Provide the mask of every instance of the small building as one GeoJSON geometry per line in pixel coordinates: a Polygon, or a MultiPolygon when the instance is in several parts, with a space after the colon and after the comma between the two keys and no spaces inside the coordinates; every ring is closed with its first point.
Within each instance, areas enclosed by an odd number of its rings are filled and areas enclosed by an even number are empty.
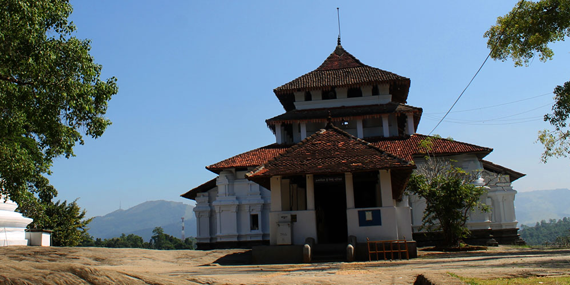
{"type": "MultiPolygon", "coordinates": [[[[404,239],[411,241],[417,236],[423,210],[421,200],[404,195],[407,181],[415,166],[421,163],[426,154],[420,143],[429,136],[416,134],[423,110],[406,104],[411,80],[405,77],[363,64],[341,46],[341,42],[318,68],[275,89],[274,92],[286,112],[265,121],[274,134],[277,142],[235,156],[205,167],[219,176],[181,195],[196,201],[197,232],[198,249],[249,246],[260,244],[281,245],[304,245],[308,238],[318,244],[345,243],[354,238],[358,241],[404,239]]],[[[482,161],[493,149],[452,140],[431,137],[433,145],[430,154],[455,160],[456,165],[468,170],[485,169],[490,171],[513,174],[502,167],[482,161]]],[[[517,230],[512,199],[516,191],[507,189],[511,183],[503,179],[490,188],[506,190],[501,197],[508,197],[505,202],[492,204],[494,216],[484,213],[472,214],[471,226],[493,230],[492,225],[517,230]]],[[[478,183],[485,184],[483,176],[478,183]]],[[[494,201],[494,194],[487,194],[494,201]]],[[[485,203],[488,197],[481,197],[485,203]]]]}

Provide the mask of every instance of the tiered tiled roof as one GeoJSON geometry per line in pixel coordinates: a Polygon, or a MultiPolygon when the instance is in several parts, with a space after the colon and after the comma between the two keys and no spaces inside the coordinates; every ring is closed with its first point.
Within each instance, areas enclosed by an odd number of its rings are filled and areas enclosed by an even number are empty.
{"type": "Polygon", "coordinates": [[[216,173],[220,173],[223,169],[232,168],[241,168],[256,167],[264,163],[282,153],[286,151],[292,145],[286,145],[272,144],[266,146],[255,149],[232,157],[211,165],[206,167],[207,169],[216,173]]]}
{"type": "MultiPolygon", "coordinates": [[[[295,123],[304,121],[307,122],[326,122],[330,114],[332,121],[340,121],[356,119],[381,118],[383,114],[387,114],[407,112],[417,113],[421,115],[423,109],[399,103],[390,102],[386,104],[345,107],[315,109],[297,110],[293,110],[267,120],[266,121],[267,125],[272,125],[276,123],[295,123]]],[[[419,116],[416,125],[419,123],[419,116]]]]}
{"type": "MultiPolygon", "coordinates": [[[[231,168],[239,168],[256,167],[285,152],[292,145],[284,145],[273,144],[249,151],[235,156],[206,167],[208,169],[217,173],[224,169],[231,168]]],[[[407,161],[413,161],[413,156],[424,154],[426,150],[419,146],[423,140],[430,137],[425,135],[415,134],[410,136],[399,138],[374,138],[366,140],[372,145],[407,161]]],[[[454,155],[464,153],[480,153],[484,155],[490,153],[492,149],[462,142],[440,138],[433,137],[433,145],[430,153],[434,155],[454,155]]]]}
{"type": "Polygon", "coordinates": [[[318,90],[329,89],[332,87],[358,87],[364,85],[370,85],[382,83],[397,82],[406,84],[409,88],[410,79],[387,71],[365,65],[345,50],[342,46],[338,45],[333,53],[315,70],[297,78],[292,81],[274,89],[275,94],[280,94],[291,93],[300,90],[308,91],[309,90],[318,90]]]}
{"type": "Polygon", "coordinates": [[[290,148],[285,152],[268,161],[248,174],[249,179],[255,180],[257,178],[269,177],[277,175],[285,176],[290,175],[315,174],[334,174],[339,173],[367,171],[385,169],[410,169],[414,167],[410,162],[399,158],[378,148],[363,140],[357,138],[329,124],[326,129],[322,129],[299,143],[290,148]]]}
{"type": "MultiPolygon", "coordinates": [[[[413,161],[414,156],[425,154],[425,149],[421,147],[421,142],[427,138],[432,138],[432,145],[430,153],[433,155],[455,155],[465,153],[479,153],[483,157],[492,151],[492,149],[462,142],[417,134],[411,136],[400,138],[371,138],[367,139],[370,145],[386,152],[406,161],[413,161]]],[[[235,156],[206,167],[208,169],[216,173],[228,168],[240,168],[257,167],[268,162],[293,147],[289,145],[272,144],[267,146],[261,147],[235,156]]],[[[196,197],[197,193],[203,192],[215,187],[215,178],[191,190],[182,196],[192,199],[196,197]]],[[[358,140],[366,145],[367,141],[358,140]]]]}

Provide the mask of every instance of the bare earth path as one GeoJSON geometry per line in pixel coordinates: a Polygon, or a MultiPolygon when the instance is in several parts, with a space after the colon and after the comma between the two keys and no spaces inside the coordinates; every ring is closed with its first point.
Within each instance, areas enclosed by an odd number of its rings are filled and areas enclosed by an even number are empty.
{"type": "Polygon", "coordinates": [[[547,276],[570,275],[570,250],[536,250],[507,247],[502,246],[484,251],[464,253],[452,253],[420,252],[420,258],[414,260],[369,262],[271,265],[221,265],[217,263],[223,256],[244,252],[244,250],[188,251],[164,251],[137,249],[15,247],[0,247],[0,284],[412,284],[421,273],[437,284],[462,284],[456,279],[448,276],[447,272],[467,277],[489,278],[523,276],[547,276]]]}

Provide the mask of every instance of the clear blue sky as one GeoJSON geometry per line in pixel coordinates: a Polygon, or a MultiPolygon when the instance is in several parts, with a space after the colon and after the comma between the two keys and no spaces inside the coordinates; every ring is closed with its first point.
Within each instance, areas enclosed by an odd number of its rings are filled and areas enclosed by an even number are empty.
{"type": "MultiPolygon", "coordinates": [[[[56,160],[50,180],[59,192],[58,199],[75,200],[87,210],[89,216],[103,215],[119,208],[120,203],[124,209],[149,200],[163,199],[191,203],[178,195],[216,176],[203,167],[237,154],[274,142],[274,138],[264,120],[285,112],[271,90],[318,67],[335,48],[338,33],[336,7],[341,7],[342,46],[366,64],[412,78],[408,104],[423,108],[424,112],[418,132],[428,134],[464,88],[489,52],[482,34],[516,4],[516,0],[431,1],[193,1],[103,1],[72,1],[74,12],[71,18],[78,28],[77,37],[92,39],[92,54],[103,67],[103,77],[117,76],[120,92],[109,102],[108,117],[114,123],[99,140],[86,140],[86,145],[76,147],[76,158],[56,160]]],[[[553,159],[545,165],[539,161],[543,146],[535,143],[538,131],[549,126],[541,119],[551,108],[553,87],[568,80],[570,56],[567,44],[555,44],[555,60],[545,63],[534,60],[529,67],[515,68],[511,62],[489,61],[447,119],[434,133],[494,149],[487,159],[528,175],[513,184],[516,190],[525,191],[569,187],[569,159],[553,159]]]]}

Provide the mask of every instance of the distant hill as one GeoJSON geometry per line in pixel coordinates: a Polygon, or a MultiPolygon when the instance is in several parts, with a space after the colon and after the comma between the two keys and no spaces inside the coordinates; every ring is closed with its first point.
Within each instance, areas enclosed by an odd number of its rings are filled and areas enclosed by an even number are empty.
{"type": "Polygon", "coordinates": [[[97,238],[106,238],[119,237],[122,233],[140,235],[144,241],[149,241],[152,234],[152,230],[156,227],[162,227],[165,233],[176,237],[181,238],[181,216],[185,218],[185,237],[196,236],[196,220],[193,211],[193,206],[179,202],[159,200],[160,201],[148,201],[125,210],[118,210],[103,216],[94,217],[93,221],[89,225],[89,234],[97,238]]]}
{"type": "Polygon", "coordinates": [[[542,190],[526,192],[520,192],[516,194],[515,203],[517,220],[521,224],[533,226],[542,220],[556,219],[557,220],[566,217],[570,217],[570,189],[557,189],[555,190],[542,190]]]}

